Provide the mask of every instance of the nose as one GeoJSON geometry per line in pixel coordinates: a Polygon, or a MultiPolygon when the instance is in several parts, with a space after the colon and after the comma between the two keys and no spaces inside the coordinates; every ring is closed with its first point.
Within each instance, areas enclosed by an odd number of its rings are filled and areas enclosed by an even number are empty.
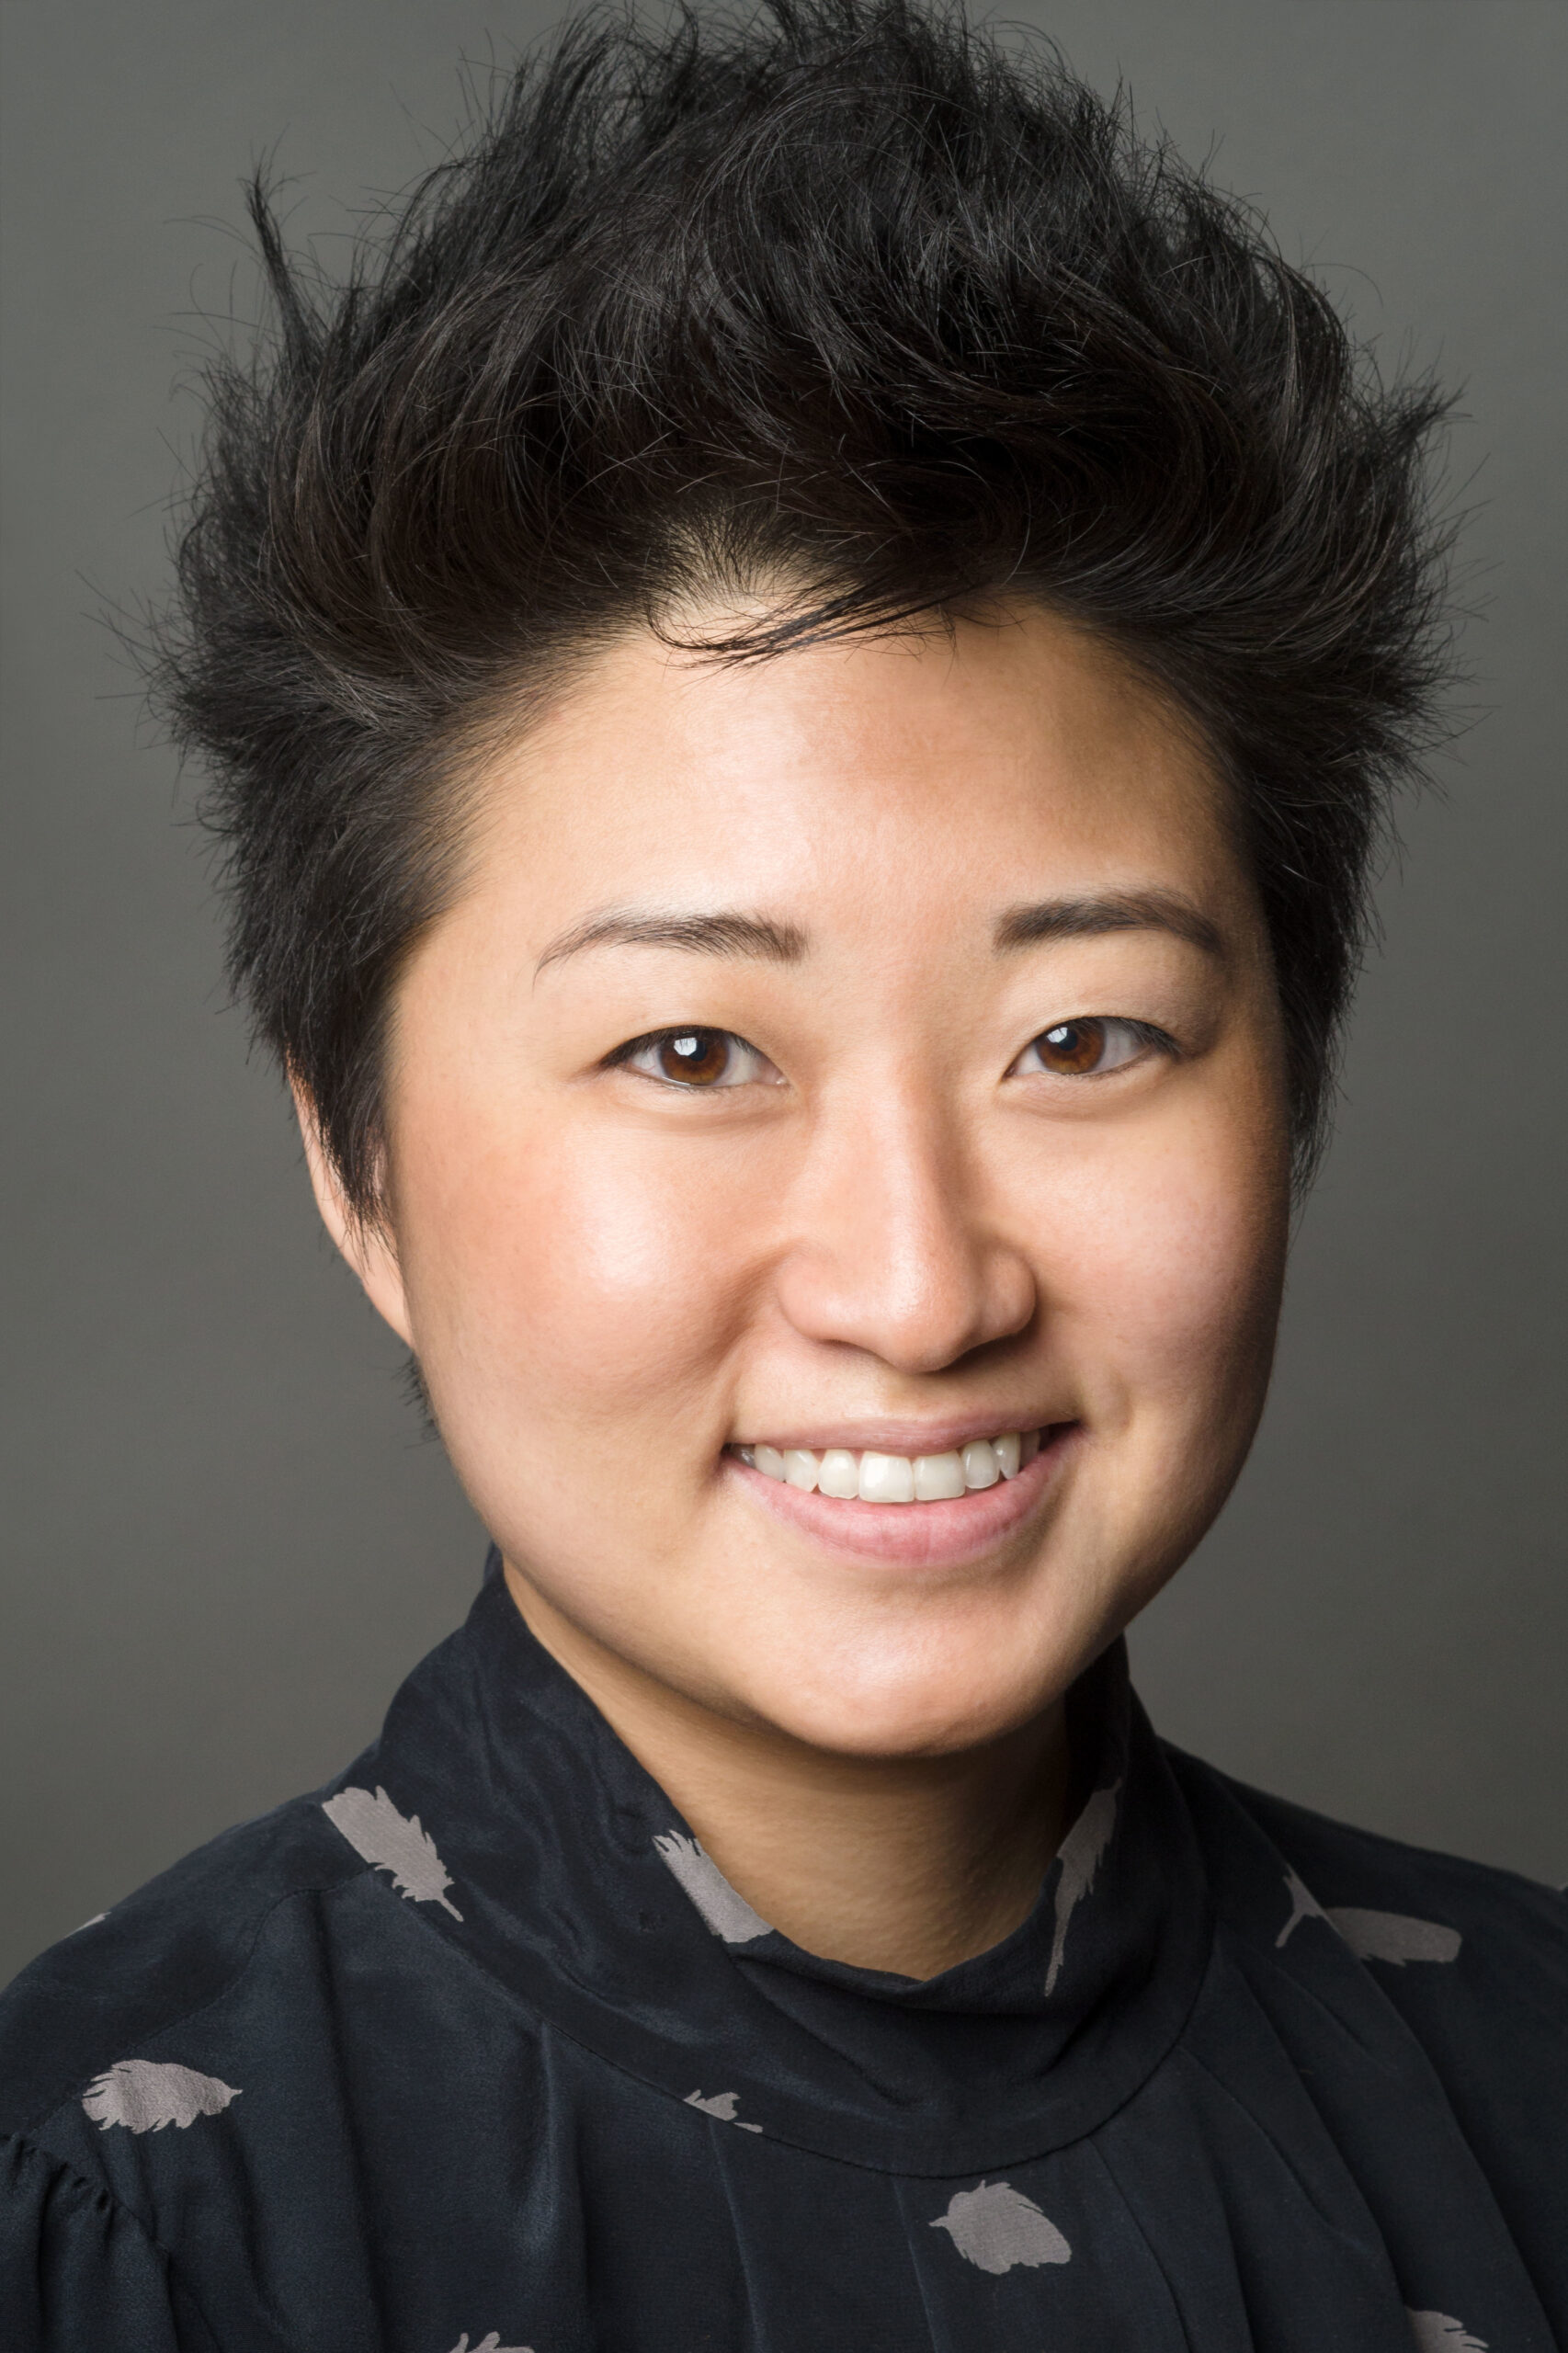
{"type": "Polygon", "coordinates": [[[810,1340],[853,1347],[903,1372],[931,1373],[949,1368],[979,1347],[1017,1335],[1028,1325],[1037,1309],[1036,1276],[1026,1254],[999,1231],[955,1120],[925,1101],[884,1097],[873,1110],[860,1105],[818,1132],[792,1206],[790,1244],[778,1267],[776,1294],[790,1323],[810,1340]]]}

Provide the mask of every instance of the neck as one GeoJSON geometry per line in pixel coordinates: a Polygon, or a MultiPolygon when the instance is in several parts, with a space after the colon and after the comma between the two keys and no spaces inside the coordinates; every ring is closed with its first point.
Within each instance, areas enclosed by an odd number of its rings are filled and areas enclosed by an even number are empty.
{"type": "Polygon", "coordinates": [[[730,1883],[760,1915],[805,1951],[856,1966],[924,1980],[990,1949],[1019,1926],[1031,1908],[1063,1831],[1068,1764],[1062,1702],[997,1741],[951,1756],[881,1757],[824,1752],[771,1727],[722,1715],[631,1665],[563,1617],[509,1563],[507,1586],[530,1631],[590,1698],[628,1748],[664,1790],[730,1883]]]}

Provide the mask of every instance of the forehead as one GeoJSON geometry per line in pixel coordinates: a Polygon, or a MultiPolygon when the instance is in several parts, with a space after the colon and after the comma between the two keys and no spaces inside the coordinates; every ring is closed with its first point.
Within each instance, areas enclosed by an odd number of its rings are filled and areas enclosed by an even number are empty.
{"type": "Polygon", "coordinates": [[[801,915],[827,901],[889,919],[956,908],[972,895],[1000,904],[1051,890],[1174,888],[1210,901],[1240,886],[1221,790],[1193,729],[1116,654],[1076,628],[1041,611],[1023,610],[993,622],[959,621],[949,633],[851,641],[730,665],[669,649],[643,631],[608,648],[490,767],[481,785],[476,891],[527,897],[541,945],[568,914],[619,899],[754,903],[801,915]]]}

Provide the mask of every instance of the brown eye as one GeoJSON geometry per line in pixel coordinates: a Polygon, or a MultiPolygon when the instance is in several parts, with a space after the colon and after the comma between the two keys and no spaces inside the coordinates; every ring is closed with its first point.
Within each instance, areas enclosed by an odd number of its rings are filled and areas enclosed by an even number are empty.
{"type": "Polygon", "coordinates": [[[719,1029],[695,1027],[666,1031],[631,1042],[609,1058],[612,1066],[621,1066],[663,1084],[692,1091],[732,1089],[757,1084],[781,1085],[780,1074],[763,1054],[739,1037],[719,1029]]]}
{"type": "Polygon", "coordinates": [[[730,1060],[730,1040],[724,1033],[712,1030],[696,1030],[664,1039],[658,1049],[658,1063],[663,1077],[698,1086],[712,1085],[724,1076],[730,1060]]]}
{"type": "Polygon", "coordinates": [[[1106,1075],[1160,1046],[1171,1051],[1170,1042],[1143,1025],[1123,1017],[1099,1017],[1062,1023],[1035,1037],[1014,1067],[1018,1074],[1040,1073],[1072,1078],[1106,1075]]]}
{"type": "Polygon", "coordinates": [[[1062,1024],[1042,1034],[1033,1043],[1042,1067],[1067,1075],[1085,1075],[1096,1070],[1103,1058],[1106,1040],[1105,1024],[1094,1018],[1062,1024]]]}

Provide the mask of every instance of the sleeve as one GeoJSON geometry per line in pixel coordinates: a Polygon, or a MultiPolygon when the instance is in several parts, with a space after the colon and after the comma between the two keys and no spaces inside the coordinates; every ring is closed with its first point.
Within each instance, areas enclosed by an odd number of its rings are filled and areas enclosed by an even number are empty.
{"type": "Polygon", "coordinates": [[[0,2143],[0,2344],[10,2353],[85,2353],[88,2347],[140,2353],[218,2353],[217,2340],[174,2279],[170,2260],[131,2213],[103,2189],[21,2140],[0,2143]]]}

